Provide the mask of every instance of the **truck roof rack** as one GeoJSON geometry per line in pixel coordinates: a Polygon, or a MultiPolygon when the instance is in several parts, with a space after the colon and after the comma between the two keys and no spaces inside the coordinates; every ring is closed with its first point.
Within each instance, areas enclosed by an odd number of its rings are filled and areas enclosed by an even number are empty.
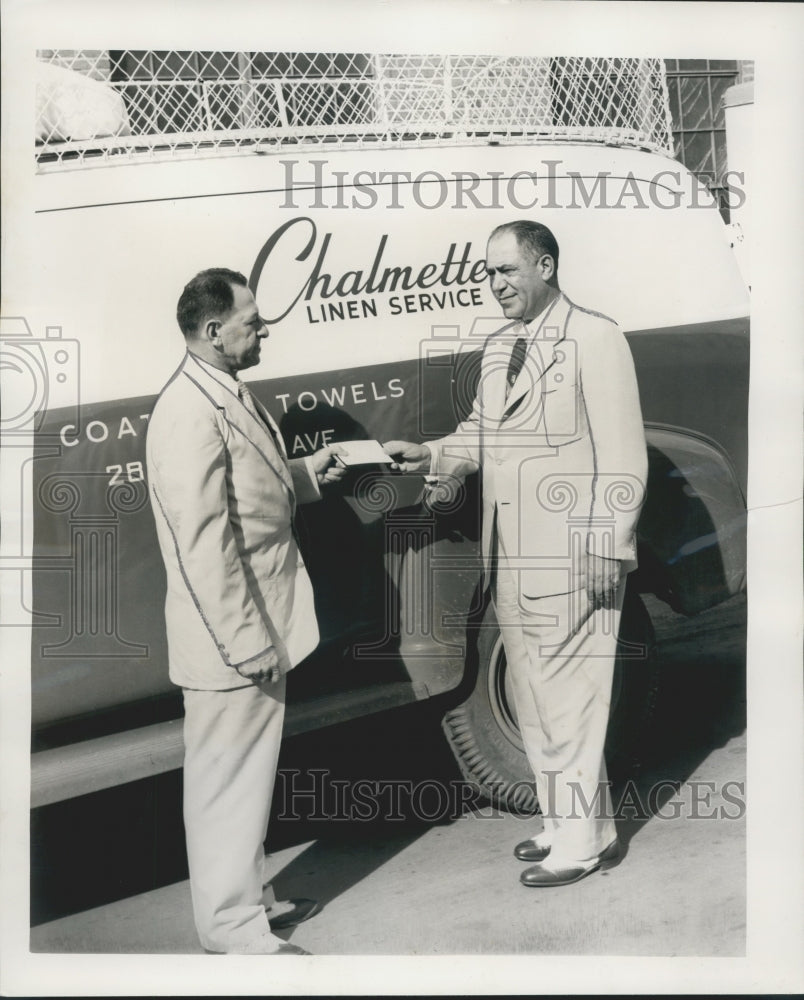
{"type": "Polygon", "coordinates": [[[637,148],[672,155],[672,130],[664,64],[661,59],[406,54],[109,50],[40,50],[37,54],[36,162],[40,171],[140,160],[286,151],[290,148],[380,148],[412,146],[552,142],[596,142],[637,148]]]}

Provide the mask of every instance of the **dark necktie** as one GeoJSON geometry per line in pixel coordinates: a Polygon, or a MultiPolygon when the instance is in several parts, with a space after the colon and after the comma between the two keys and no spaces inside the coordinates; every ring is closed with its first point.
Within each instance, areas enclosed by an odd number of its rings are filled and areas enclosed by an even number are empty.
{"type": "Polygon", "coordinates": [[[527,340],[523,337],[518,337],[515,342],[508,366],[506,392],[506,399],[507,399],[523,367],[527,351],[527,340]]]}

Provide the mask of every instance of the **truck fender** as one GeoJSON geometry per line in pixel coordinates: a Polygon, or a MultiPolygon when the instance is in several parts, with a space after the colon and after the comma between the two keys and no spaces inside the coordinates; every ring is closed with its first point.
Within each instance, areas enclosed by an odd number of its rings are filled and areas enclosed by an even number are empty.
{"type": "Polygon", "coordinates": [[[745,589],[746,559],[746,503],[731,462],[716,442],[699,434],[670,426],[646,425],[649,460],[649,474],[646,501],[638,524],[639,568],[636,581],[641,592],[653,592],[677,611],[689,615],[714,605],[745,589]]]}

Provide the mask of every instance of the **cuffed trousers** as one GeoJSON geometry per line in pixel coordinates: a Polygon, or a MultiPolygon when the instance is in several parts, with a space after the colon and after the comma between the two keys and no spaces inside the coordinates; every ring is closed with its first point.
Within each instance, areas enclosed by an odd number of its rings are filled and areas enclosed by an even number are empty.
{"type": "Polygon", "coordinates": [[[551,845],[550,864],[587,860],[603,851],[616,838],[604,756],[618,630],[626,580],[619,583],[612,607],[591,612],[585,590],[534,599],[521,596],[517,573],[508,567],[501,552],[495,571],[492,595],[502,634],[521,735],[534,776],[547,838],[551,845]]]}
{"type": "Polygon", "coordinates": [[[262,898],[264,848],[282,733],[285,704],[285,678],[276,683],[255,684],[227,691],[184,690],[184,818],[191,890],[195,923],[202,946],[211,952],[232,952],[247,947],[271,932],[262,898]]]}

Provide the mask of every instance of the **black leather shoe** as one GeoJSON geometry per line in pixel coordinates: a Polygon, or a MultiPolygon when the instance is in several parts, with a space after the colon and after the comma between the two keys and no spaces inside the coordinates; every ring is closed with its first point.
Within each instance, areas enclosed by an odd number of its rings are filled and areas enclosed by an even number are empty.
{"type": "Polygon", "coordinates": [[[620,860],[619,843],[615,840],[598,856],[583,864],[553,869],[537,864],[521,873],[520,880],[523,885],[530,887],[548,887],[568,885],[576,882],[598,870],[605,870],[616,866],[620,860]]]}
{"type": "Polygon", "coordinates": [[[287,900],[274,902],[267,911],[269,925],[272,931],[279,930],[294,926],[308,919],[320,911],[321,905],[315,900],[303,898],[296,898],[287,900]]]}
{"type": "Polygon", "coordinates": [[[521,842],[514,847],[514,856],[521,861],[534,863],[543,861],[550,853],[550,846],[539,846],[532,838],[521,842]]]}
{"type": "Polygon", "coordinates": [[[313,954],[300,947],[289,942],[285,942],[276,949],[277,950],[269,954],[282,955],[299,955],[303,956],[313,954]]]}

